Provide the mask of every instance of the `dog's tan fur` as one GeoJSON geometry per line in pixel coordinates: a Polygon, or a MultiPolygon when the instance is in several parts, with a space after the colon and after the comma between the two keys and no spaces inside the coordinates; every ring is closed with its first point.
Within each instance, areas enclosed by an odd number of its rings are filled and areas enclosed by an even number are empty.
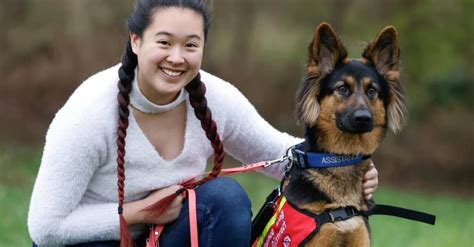
{"type": "MultiPolygon", "coordinates": [[[[319,99],[322,80],[334,70],[338,62],[346,64],[351,61],[347,56],[347,52],[332,27],[326,23],[322,23],[315,31],[312,43],[309,48],[309,59],[307,69],[307,77],[297,99],[297,115],[299,122],[310,128],[318,130],[318,134],[315,138],[317,145],[332,153],[352,155],[368,155],[374,152],[382,140],[388,127],[395,132],[400,130],[404,123],[406,114],[404,90],[399,81],[399,58],[398,35],[396,29],[390,26],[382,30],[363,52],[363,57],[357,60],[367,65],[374,66],[376,70],[385,80],[388,84],[388,97],[385,102],[381,99],[369,101],[363,97],[352,96],[347,100],[336,93],[319,99]],[[346,133],[340,130],[335,124],[336,114],[350,107],[356,107],[361,104],[368,105],[373,113],[374,127],[370,132],[359,134],[346,133]]],[[[326,196],[328,200],[318,200],[300,203],[296,206],[318,214],[330,209],[352,206],[361,211],[366,211],[369,207],[367,201],[363,198],[362,187],[364,174],[370,169],[371,160],[366,160],[361,165],[335,168],[329,168],[322,172],[317,169],[309,169],[297,175],[302,177],[326,196]]],[[[370,239],[368,226],[366,221],[361,215],[347,220],[323,225],[307,246],[370,246],[370,239]]],[[[354,95],[364,93],[371,82],[369,78],[361,78],[360,83],[356,83],[356,79],[349,75],[343,78],[345,84],[349,86],[354,95]]],[[[287,192],[286,196],[291,199],[293,195],[287,192]]],[[[290,178],[288,186],[291,186],[292,178],[290,178]]]]}

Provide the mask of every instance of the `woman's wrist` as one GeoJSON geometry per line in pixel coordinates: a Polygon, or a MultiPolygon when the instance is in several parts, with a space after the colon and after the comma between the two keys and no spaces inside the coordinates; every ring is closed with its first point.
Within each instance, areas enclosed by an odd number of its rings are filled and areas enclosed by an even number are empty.
{"type": "Polygon", "coordinates": [[[147,223],[143,221],[145,220],[145,213],[143,210],[146,206],[144,200],[139,200],[130,202],[124,204],[123,209],[124,207],[123,215],[128,225],[133,225],[143,223],[147,223]]]}
{"type": "MultiPolygon", "coordinates": [[[[124,204],[123,209],[124,207],[123,215],[128,224],[129,225],[149,223],[157,224],[161,224],[161,221],[168,222],[169,214],[165,213],[170,210],[168,209],[163,212],[164,216],[160,215],[159,217],[152,220],[144,209],[150,206],[159,201],[165,197],[175,193],[179,189],[183,187],[179,185],[173,185],[168,187],[151,192],[148,196],[140,200],[129,202],[124,204]]],[[[175,203],[181,205],[183,200],[181,196],[178,196],[179,200],[175,203]]],[[[176,215],[173,215],[173,220],[176,218],[180,211],[178,210],[176,215]]],[[[176,204],[175,206],[170,208],[177,208],[176,204]]],[[[179,209],[182,208],[179,205],[179,209]]]]}

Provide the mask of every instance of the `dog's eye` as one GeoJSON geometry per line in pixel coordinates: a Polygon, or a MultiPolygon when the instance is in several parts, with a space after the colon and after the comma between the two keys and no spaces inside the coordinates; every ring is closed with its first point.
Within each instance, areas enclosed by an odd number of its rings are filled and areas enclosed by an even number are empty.
{"type": "Polygon", "coordinates": [[[345,94],[349,93],[349,88],[347,86],[343,85],[341,86],[336,87],[336,91],[341,94],[345,95],[345,94]]]}
{"type": "Polygon", "coordinates": [[[376,97],[378,92],[377,91],[375,88],[372,87],[367,90],[367,95],[370,97],[376,97]]]}

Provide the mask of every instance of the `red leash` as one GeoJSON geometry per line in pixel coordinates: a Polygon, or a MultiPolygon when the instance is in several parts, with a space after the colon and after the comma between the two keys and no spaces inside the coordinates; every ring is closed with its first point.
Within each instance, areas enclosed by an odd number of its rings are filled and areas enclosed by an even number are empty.
{"type": "MultiPolygon", "coordinates": [[[[191,247],[199,247],[198,230],[197,216],[196,205],[196,195],[194,189],[187,189],[188,202],[191,242],[191,247]]],[[[283,162],[290,157],[286,156],[279,159],[270,161],[265,161],[249,164],[244,165],[240,167],[236,167],[232,168],[222,169],[218,176],[218,177],[234,175],[235,174],[251,172],[266,168],[274,164],[283,162]]],[[[159,247],[159,237],[163,231],[164,225],[156,225],[151,228],[149,238],[148,238],[146,247],[159,247]]],[[[183,184],[189,183],[201,177],[209,174],[211,172],[207,172],[200,175],[193,177],[190,179],[186,180],[183,184]]]]}
{"type": "Polygon", "coordinates": [[[190,228],[191,246],[192,247],[199,247],[198,230],[197,218],[196,201],[196,195],[194,189],[189,189],[187,190],[188,194],[189,215],[190,228]]]}

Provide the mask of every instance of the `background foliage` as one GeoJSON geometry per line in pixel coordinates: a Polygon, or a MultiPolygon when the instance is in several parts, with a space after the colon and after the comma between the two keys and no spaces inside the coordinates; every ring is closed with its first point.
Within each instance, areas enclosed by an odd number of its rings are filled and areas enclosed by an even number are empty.
{"type": "MultiPolygon", "coordinates": [[[[409,97],[410,120],[406,129],[398,135],[389,135],[373,157],[380,174],[381,187],[388,186],[406,191],[411,190],[425,195],[458,197],[469,201],[468,217],[474,217],[472,205],[474,168],[472,158],[474,136],[473,113],[474,83],[473,0],[438,1],[432,0],[291,0],[214,0],[214,19],[206,49],[204,69],[233,83],[246,95],[264,117],[278,129],[297,135],[302,135],[301,126],[296,125],[293,113],[295,92],[304,74],[307,48],[316,25],[325,20],[334,26],[352,57],[359,57],[365,45],[386,25],[397,26],[400,36],[403,69],[402,75],[409,97]]],[[[48,125],[55,113],[78,85],[90,75],[119,62],[127,36],[123,21],[132,9],[133,1],[89,0],[0,0],[0,48],[0,73],[2,77],[2,95],[0,99],[0,145],[8,149],[0,149],[0,157],[9,157],[14,153],[13,158],[0,158],[0,168],[4,171],[0,177],[0,202],[9,201],[26,208],[30,189],[14,190],[16,185],[31,188],[40,158],[33,158],[25,162],[17,159],[27,156],[39,157],[48,125]]],[[[25,210],[13,220],[16,225],[19,218],[24,220],[25,210]]]]}

